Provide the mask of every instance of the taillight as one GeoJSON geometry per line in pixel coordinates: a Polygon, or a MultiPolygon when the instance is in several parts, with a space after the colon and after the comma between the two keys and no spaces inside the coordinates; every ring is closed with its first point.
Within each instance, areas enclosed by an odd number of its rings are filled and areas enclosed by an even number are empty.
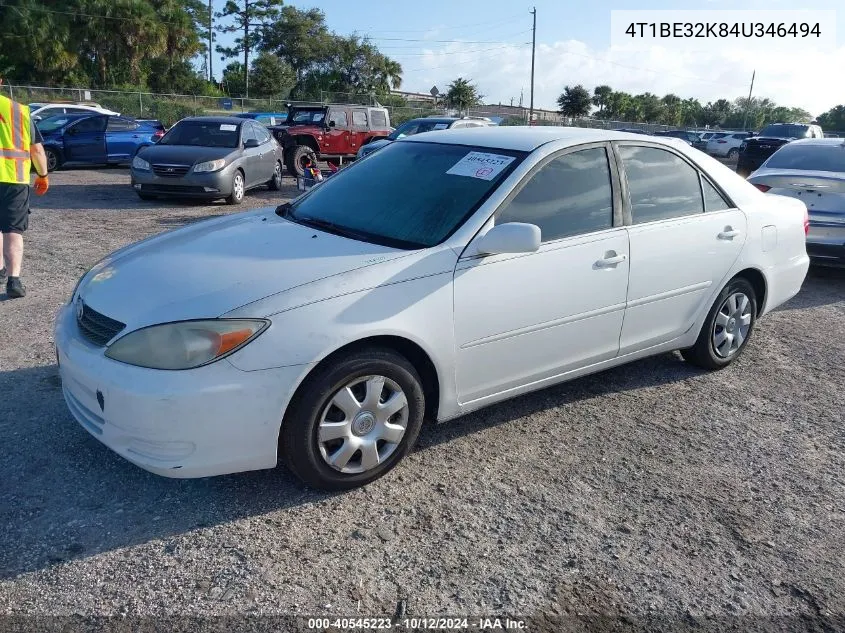
{"type": "Polygon", "coordinates": [[[771,189],[771,187],[767,185],[757,183],[753,183],[754,186],[759,190],[764,193],[771,189]]]}
{"type": "Polygon", "coordinates": [[[805,207],[804,216],[804,228],[805,236],[807,236],[809,232],[810,224],[810,223],[808,211],[805,207]]]}
{"type": "Polygon", "coordinates": [[[159,139],[164,136],[165,132],[162,130],[157,130],[152,134],[152,138],[157,139],[159,139]]]}

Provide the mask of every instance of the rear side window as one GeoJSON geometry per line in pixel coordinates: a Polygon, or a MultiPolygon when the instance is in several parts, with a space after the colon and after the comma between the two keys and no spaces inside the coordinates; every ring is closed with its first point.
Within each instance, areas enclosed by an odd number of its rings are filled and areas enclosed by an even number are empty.
{"type": "Polygon", "coordinates": [[[384,112],[375,110],[377,111],[371,111],[370,114],[371,121],[374,128],[383,128],[387,127],[387,120],[384,112]]]}
{"type": "Polygon", "coordinates": [[[132,121],[127,119],[116,117],[110,117],[107,126],[107,131],[111,132],[124,131],[131,131],[136,129],[140,126],[136,121],[132,121]]]}
{"type": "Polygon", "coordinates": [[[611,179],[606,150],[602,148],[593,148],[570,153],[554,159],[539,169],[519,192],[496,216],[496,223],[523,222],[538,225],[541,230],[541,240],[545,242],[611,228],[613,223],[613,209],[611,179]]]}
{"type": "Polygon", "coordinates": [[[626,173],[632,211],[632,223],[638,224],[686,216],[704,212],[701,187],[698,172],[678,156],[666,150],[650,147],[624,145],[619,147],[626,173]]]}
{"type": "Polygon", "coordinates": [[[708,180],[702,177],[701,182],[704,197],[705,211],[710,212],[731,209],[732,207],[708,180]]]}
{"type": "Polygon", "coordinates": [[[352,121],[354,126],[360,126],[367,127],[367,115],[365,111],[359,110],[354,110],[352,114],[352,121]]]}

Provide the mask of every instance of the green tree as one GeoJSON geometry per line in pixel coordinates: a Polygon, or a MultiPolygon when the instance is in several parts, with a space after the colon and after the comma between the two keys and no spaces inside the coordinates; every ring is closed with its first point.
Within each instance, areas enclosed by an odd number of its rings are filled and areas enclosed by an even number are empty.
{"type": "Polygon", "coordinates": [[[233,97],[243,97],[245,94],[245,79],[246,75],[242,62],[236,61],[231,61],[224,69],[222,75],[222,83],[225,93],[233,97]]]}
{"type": "Polygon", "coordinates": [[[470,108],[480,105],[484,95],[479,94],[477,87],[468,79],[459,77],[450,83],[447,89],[444,100],[447,105],[456,109],[460,112],[464,112],[470,108]]]}
{"type": "Polygon", "coordinates": [[[223,60],[243,54],[244,90],[244,96],[249,97],[249,82],[250,52],[259,46],[263,39],[268,26],[278,17],[282,6],[282,0],[227,0],[222,11],[215,14],[218,19],[232,18],[228,24],[221,24],[215,27],[221,33],[237,33],[242,34],[236,38],[233,46],[217,46],[216,50],[223,55],[223,60]]]}
{"type": "Polygon", "coordinates": [[[610,86],[606,85],[599,85],[594,88],[592,100],[592,104],[598,107],[597,117],[606,118],[606,112],[613,92],[610,86]]]}
{"type": "Polygon", "coordinates": [[[588,115],[591,107],[591,97],[589,93],[581,84],[571,87],[566,85],[562,94],[558,97],[557,101],[561,114],[571,117],[579,117],[588,115]]]}
{"type": "Polygon", "coordinates": [[[326,25],[324,13],[316,8],[301,10],[291,6],[285,6],[281,11],[279,18],[265,29],[261,43],[261,49],[275,53],[295,71],[297,83],[303,81],[306,74],[327,61],[333,38],[326,25]]]}
{"type": "Polygon", "coordinates": [[[286,97],[295,83],[295,75],[293,71],[283,60],[271,53],[262,52],[253,60],[251,71],[253,92],[254,96],[265,97],[286,97]]]}
{"type": "Polygon", "coordinates": [[[663,124],[675,127],[681,125],[682,119],[683,100],[676,95],[670,93],[663,96],[660,100],[663,107],[660,119],[663,124]]]}
{"type": "Polygon", "coordinates": [[[818,124],[824,129],[828,130],[845,131],[845,105],[838,105],[817,117],[818,124]]]}
{"type": "Polygon", "coordinates": [[[641,120],[651,123],[661,121],[666,107],[657,95],[647,92],[634,96],[634,100],[639,104],[639,108],[641,112],[641,120]]]}

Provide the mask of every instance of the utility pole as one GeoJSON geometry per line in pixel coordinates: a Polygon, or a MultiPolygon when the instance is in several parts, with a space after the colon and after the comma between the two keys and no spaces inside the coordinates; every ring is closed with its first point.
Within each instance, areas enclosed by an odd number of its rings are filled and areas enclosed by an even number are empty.
{"type": "Polygon", "coordinates": [[[212,0],[208,0],[208,74],[209,82],[214,84],[213,65],[213,13],[212,0]]]}
{"type": "Polygon", "coordinates": [[[532,39],[531,75],[530,102],[529,125],[531,125],[533,121],[534,107],[534,76],[535,60],[536,38],[536,7],[533,7],[531,12],[533,16],[532,39]]]}
{"type": "Polygon", "coordinates": [[[245,0],[244,5],[244,56],[245,92],[245,97],[249,99],[249,69],[248,65],[249,59],[249,0],[245,0]]]}
{"type": "Polygon", "coordinates": [[[753,72],[752,77],[748,98],[746,105],[743,126],[743,131],[745,131],[747,121],[748,113],[751,103],[751,96],[753,88],[753,85],[756,74],[756,68],[753,72]]]}

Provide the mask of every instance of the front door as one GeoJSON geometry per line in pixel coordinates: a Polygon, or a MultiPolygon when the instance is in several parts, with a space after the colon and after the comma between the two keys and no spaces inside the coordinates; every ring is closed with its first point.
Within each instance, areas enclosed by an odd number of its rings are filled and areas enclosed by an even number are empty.
{"type": "Polygon", "coordinates": [[[96,115],[80,121],[66,130],[63,137],[65,162],[83,162],[91,164],[107,163],[107,156],[105,136],[107,117],[102,115],[96,115]]]}
{"type": "MultiPolygon", "coordinates": [[[[617,356],[624,313],[629,270],[627,230],[622,225],[620,189],[603,143],[571,148],[541,163],[523,182],[495,214],[495,223],[520,222],[535,224],[541,228],[542,244],[537,253],[461,257],[456,268],[454,283],[457,390],[463,405],[617,356]]],[[[471,244],[466,253],[474,252],[471,244]]]]}
{"type": "Polygon", "coordinates": [[[334,155],[345,155],[349,153],[350,124],[347,111],[340,108],[329,108],[326,119],[327,129],[323,134],[323,138],[320,141],[320,146],[321,154],[334,155]]]}
{"type": "Polygon", "coordinates": [[[626,179],[629,198],[631,265],[626,315],[620,343],[620,355],[673,340],[688,331],[707,308],[714,291],[724,285],[726,276],[739,256],[746,238],[747,224],[744,213],[731,205],[697,168],[669,149],[632,143],[621,143],[617,146],[626,179]]]}

